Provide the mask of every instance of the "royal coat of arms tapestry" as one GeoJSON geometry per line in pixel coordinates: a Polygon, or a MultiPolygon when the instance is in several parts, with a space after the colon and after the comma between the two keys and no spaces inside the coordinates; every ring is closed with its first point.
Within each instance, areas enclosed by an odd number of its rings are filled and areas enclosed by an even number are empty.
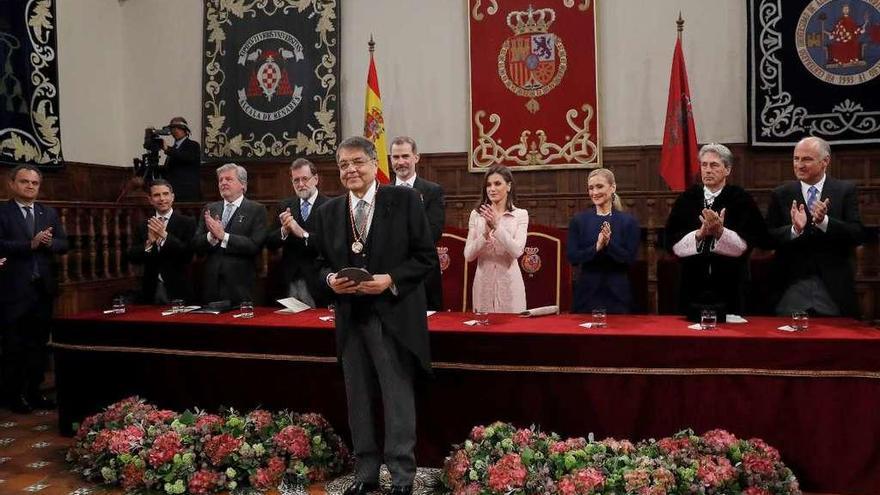
{"type": "Polygon", "coordinates": [[[818,136],[834,144],[880,142],[880,28],[880,0],[749,0],[749,86],[750,142],[755,145],[790,146],[805,136],[818,136]]]}
{"type": "Polygon", "coordinates": [[[482,171],[496,163],[522,170],[565,168],[595,168],[601,165],[601,150],[597,83],[596,0],[504,0],[469,0],[470,101],[469,126],[470,132],[469,171],[482,171]]]}
{"type": "Polygon", "coordinates": [[[20,164],[30,164],[45,168],[62,166],[59,112],[57,41],[55,3],[51,0],[0,1],[0,97],[0,163],[13,165],[20,164]]]}
{"type": "Polygon", "coordinates": [[[244,159],[250,161],[285,160],[301,156],[330,156],[335,152],[339,131],[339,6],[337,0],[280,0],[243,3],[220,0],[207,0],[205,10],[203,97],[203,147],[205,160],[244,159]]]}

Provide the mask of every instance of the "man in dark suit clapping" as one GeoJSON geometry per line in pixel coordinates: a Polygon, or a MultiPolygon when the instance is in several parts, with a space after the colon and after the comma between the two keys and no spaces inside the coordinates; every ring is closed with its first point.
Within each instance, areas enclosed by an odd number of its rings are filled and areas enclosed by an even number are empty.
{"type": "Polygon", "coordinates": [[[392,495],[410,495],[415,474],[415,414],[414,383],[418,370],[430,370],[425,294],[421,283],[437,261],[429,226],[418,192],[410,188],[378,185],[376,177],[378,169],[376,148],[369,140],[353,136],[342,142],[336,152],[340,178],[348,193],[329,201],[316,212],[315,230],[312,236],[319,253],[319,281],[335,293],[336,311],[337,352],[342,364],[348,401],[349,421],[357,463],[354,483],[345,490],[345,495],[364,495],[377,488],[380,464],[384,460],[392,476],[392,495]],[[345,267],[365,268],[373,280],[358,282],[336,274],[345,267]],[[384,455],[377,437],[378,430],[374,413],[380,399],[384,407],[384,455]]]}
{"type": "Polygon", "coordinates": [[[282,262],[285,286],[289,295],[312,307],[326,306],[326,298],[322,296],[323,291],[316,290],[313,285],[317,268],[315,264],[316,251],[310,239],[310,233],[314,219],[312,213],[329,199],[318,192],[319,179],[315,165],[310,161],[301,158],[294,161],[290,167],[291,182],[296,196],[285,199],[277,206],[276,221],[267,238],[267,245],[271,248],[282,247],[282,262]]]}
{"type": "Polygon", "coordinates": [[[244,195],[247,187],[247,170],[233,162],[217,168],[218,188],[223,200],[209,203],[199,221],[193,242],[196,253],[205,256],[203,283],[203,300],[207,302],[227,300],[234,304],[253,300],[253,289],[256,278],[256,264],[267,233],[267,209],[260,203],[246,199],[244,195]]]}
{"type": "Polygon", "coordinates": [[[0,271],[0,324],[2,328],[2,347],[3,395],[7,404],[13,412],[26,413],[35,408],[53,407],[54,403],[41,394],[40,389],[47,363],[46,344],[50,334],[50,325],[57,288],[54,261],[54,255],[67,252],[68,241],[56,210],[36,201],[43,176],[35,166],[21,165],[14,168],[10,175],[9,188],[12,198],[0,207],[0,257],[6,257],[5,265],[0,271]]]}
{"type": "MultiPolygon", "coordinates": [[[[441,237],[445,223],[445,200],[443,188],[438,184],[419,177],[416,172],[416,166],[420,159],[414,139],[407,136],[398,136],[392,139],[390,152],[391,164],[395,174],[395,185],[411,187],[417,190],[420,194],[425,212],[429,222],[433,244],[436,246],[441,237]]],[[[429,274],[424,283],[426,292],[428,310],[442,311],[442,283],[439,263],[435,263],[435,267],[429,274]]]]}
{"type": "Polygon", "coordinates": [[[167,304],[174,299],[191,300],[191,289],[187,275],[193,253],[191,245],[195,229],[195,220],[173,209],[175,195],[170,182],[160,179],[151,183],[149,190],[149,200],[154,209],[154,213],[137,227],[133,236],[133,243],[129,250],[129,259],[134,263],[144,265],[141,299],[145,304],[167,304]]]}
{"type": "Polygon", "coordinates": [[[831,160],[830,145],[819,137],[806,137],[796,145],[793,156],[793,168],[797,180],[779,186],[772,193],[767,222],[777,245],[775,261],[778,272],[776,279],[782,282],[781,297],[776,307],[777,314],[786,315],[796,311],[811,311],[821,315],[844,315],[857,317],[859,313],[855,292],[854,267],[854,248],[862,242],[863,232],[855,184],[830,177],[825,173],[831,160]]]}

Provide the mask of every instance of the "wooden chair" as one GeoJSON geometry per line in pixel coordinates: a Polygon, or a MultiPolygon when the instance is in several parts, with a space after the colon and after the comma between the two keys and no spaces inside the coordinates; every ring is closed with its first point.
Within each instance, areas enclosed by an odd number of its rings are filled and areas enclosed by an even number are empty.
{"type": "Polygon", "coordinates": [[[567,234],[564,230],[548,226],[530,223],[524,253],[519,260],[519,265],[522,272],[526,291],[526,301],[529,308],[551,305],[558,305],[561,311],[569,311],[571,307],[572,289],[571,267],[566,259],[567,234]]]}

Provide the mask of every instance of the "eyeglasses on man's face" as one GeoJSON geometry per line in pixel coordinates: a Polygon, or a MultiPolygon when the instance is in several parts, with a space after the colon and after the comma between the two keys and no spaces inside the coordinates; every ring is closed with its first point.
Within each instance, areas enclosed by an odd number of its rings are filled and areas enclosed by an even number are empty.
{"type": "Polygon", "coordinates": [[[305,184],[312,180],[312,179],[316,177],[317,176],[311,175],[307,177],[298,177],[292,178],[292,183],[295,184],[305,184]]]}
{"type": "Polygon", "coordinates": [[[360,169],[372,160],[368,158],[358,158],[351,160],[344,160],[337,163],[340,170],[344,171],[353,166],[355,169],[360,169]]]}

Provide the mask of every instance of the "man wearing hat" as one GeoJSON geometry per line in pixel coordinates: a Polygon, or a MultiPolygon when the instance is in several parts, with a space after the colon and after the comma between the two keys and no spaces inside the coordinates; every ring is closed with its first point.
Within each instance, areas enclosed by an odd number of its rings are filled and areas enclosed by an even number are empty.
{"type": "Polygon", "coordinates": [[[200,180],[199,168],[200,164],[200,147],[199,143],[189,138],[191,132],[186,121],[183,117],[173,117],[169,124],[174,141],[172,145],[163,142],[163,149],[167,157],[163,171],[163,176],[172,185],[177,201],[187,202],[196,201],[201,201],[200,180]]]}

